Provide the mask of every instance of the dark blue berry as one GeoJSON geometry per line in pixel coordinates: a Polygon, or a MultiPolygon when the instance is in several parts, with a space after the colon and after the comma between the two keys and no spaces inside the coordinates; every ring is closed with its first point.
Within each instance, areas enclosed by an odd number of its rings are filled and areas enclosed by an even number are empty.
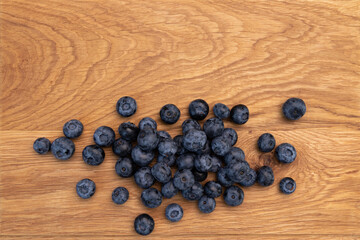
{"type": "Polygon", "coordinates": [[[174,165],[176,160],[176,159],[175,155],[166,156],[159,154],[158,154],[157,158],[157,162],[160,163],[164,163],[168,165],[170,167],[174,165]]]}
{"type": "Polygon", "coordinates": [[[195,181],[200,182],[205,181],[208,175],[208,173],[206,172],[200,172],[198,171],[194,168],[192,171],[192,172],[194,176],[195,181]]]}
{"type": "Polygon", "coordinates": [[[150,167],[143,167],[139,169],[138,169],[134,175],[134,179],[136,184],[140,187],[146,189],[152,186],[155,182],[155,180],[151,172],[151,171],[150,167]]]}
{"type": "Polygon", "coordinates": [[[248,163],[244,161],[235,161],[233,162],[232,162],[226,166],[227,170],[227,174],[230,179],[235,182],[238,183],[242,181],[246,178],[247,173],[249,169],[250,168],[248,163]]]}
{"type": "Polygon", "coordinates": [[[212,161],[212,156],[208,154],[204,154],[196,156],[194,163],[194,165],[197,171],[202,172],[207,172],[211,169],[213,160],[212,161]]]}
{"type": "Polygon", "coordinates": [[[207,140],[206,143],[202,149],[195,152],[195,153],[199,155],[200,154],[211,154],[212,150],[211,149],[211,141],[207,140]]]}
{"type": "Polygon", "coordinates": [[[82,152],[82,157],[85,163],[89,165],[95,166],[99,165],[103,162],[105,157],[105,153],[101,147],[97,145],[89,145],[84,148],[82,152]]]}
{"type": "Polygon", "coordinates": [[[79,120],[73,119],[64,124],[63,128],[63,132],[66,137],[71,138],[76,138],[80,136],[82,134],[83,130],[83,125],[79,120]]]}
{"type": "Polygon", "coordinates": [[[233,128],[225,128],[221,136],[222,136],[222,138],[228,141],[231,145],[231,146],[235,145],[238,139],[238,136],[236,132],[233,128]]]}
{"type": "Polygon", "coordinates": [[[114,203],[119,204],[123,204],[128,200],[129,196],[129,194],[128,190],[124,187],[118,187],[113,191],[112,195],[112,199],[114,203]]]}
{"type": "Polygon", "coordinates": [[[201,212],[206,213],[210,213],[214,211],[216,206],[216,202],[214,198],[211,198],[205,195],[204,195],[199,199],[198,203],[198,207],[201,212]]]}
{"type": "Polygon", "coordinates": [[[207,141],[207,138],[205,132],[193,129],[192,129],[188,131],[187,131],[183,137],[183,144],[184,148],[191,152],[197,152],[203,149],[204,148],[207,141]]]}
{"type": "Polygon", "coordinates": [[[171,180],[166,183],[162,185],[161,191],[162,195],[166,198],[171,198],[175,196],[178,192],[178,189],[174,186],[173,181],[173,179],[171,180]]]}
{"type": "Polygon", "coordinates": [[[144,205],[149,208],[155,208],[161,205],[162,201],[162,196],[160,192],[157,189],[153,188],[144,189],[141,195],[141,199],[144,205]]]}
{"type": "Polygon", "coordinates": [[[182,124],[182,131],[184,135],[187,131],[188,131],[192,129],[201,130],[201,127],[199,123],[198,122],[198,121],[192,119],[189,119],[185,120],[182,124]]]}
{"type": "Polygon", "coordinates": [[[275,150],[275,155],[278,160],[283,163],[289,163],[293,162],[296,158],[297,154],[296,150],[291,144],[287,143],[282,143],[284,144],[280,144],[275,150]]]}
{"type": "Polygon", "coordinates": [[[179,170],[186,169],[192,169],[194,167],[194,163],[195,155],[191,153],[185,153],[185,154],[178,156],[178,158],[176,160],[177,165],[179,170]]]}
{"type": "Polygon", "coordinates": [[[93,137],[96,144],[102,147],[107,147],[112,145],[115,140],[115,133],[112,128],[106,126],[102,126],[98,128],[95,130],[93,137]]]}
{"type": "Polygon", "coordinates": [[[289,194],[293,193],[296,189],[296,183],[292,178],[286,177],[281,180],[279,186],[280,184],[280,189],[283,193],[288,194],[289,194]]]}
{"type": "Polygon", "coordinates": [[[234,183],[227,175],[227,169],[225,168],[220,168],[220,169],[217,173],[217,181],[224,187],[230,187],[234,183]]]}
{"type": "Polygon", "coordinates": [[[177,222],[181,220],[183,216],[183,210],[181,206],[175,203],[171,203],[173,204],[169,204],[166,208],[165,213],[166,218],[172,222],[177,222]]]}
{"type": "Polygon", "coordinates": [[[46,138],[39,138],[35,140],[33,144],[33,147],[36,152],[40,154],[44,154],[50,151],[51,146],[51,142],[46,138]]]}
{"type": "Polygon", "coordinates": [[[175,136],[173,140],[174,140],[174,141],[177,145],[177,153],[175,154],[180,155],[181,155],[188,152],[183,146],[182,144],[183,140],[183,135],[178,135],[176,136],[175,136]]]}
{"type": "Polygon", "coordinates": [[[159,141],[163,141],[167,139],[170,139],[171,141],[171,135],[166,131],[157,131],[157,136],[158,134],[159,141]]]}
{"type": "Polygon", "coordinates": [[[134,164],[132,160],[126,157],[122,158],[121,158],[116,162],[115,166],[115,170],[118,175],[124,178],[126,178],[130,177],[134,174],[135,168],[134,164]]]}
{"type": "Polygon", "coordinates": [[[227,165],[234,161],[245,161],[245,155],[242,149],[241,149],[237,147],[232,147],[229,152],[225,155],[224,160],[226,165],[227,165]]]}
{"type": "Polygon", "coordinates": [[[177,122],[180,117],[180,110],[173,104],[166,104],[168,105],[163,106],[160,111],[160,116],[163,121],[168,124],[173,124],[177,122]]]}
{"type": "Polygon", "coordinates": [[[210,181],[206,183],[204,187],[204,192],[208,197],[215,198],[219,197],[222,193],[222,188],[221,184],[214,181],[210,181]]]}
{"type": "Polygon", "coordinates": [[[96,185],[95,184],[92,180],[88,179],[83,179],[79,181],[76,186],[76,191],[79,197],[84,198],[82,199],[87,199],[94,195],[96,189],[96,185]]]}
{"type": "Polygon", "coordinates": [[[137,109],[137,105],[136,101],[132,97],[126,96],[124,96],[117,101],[116,108],[117,111],[121,116],[126,117],[132,116],[136,111],[137,109]]]}
{"type": "Polygon", "coordinates": [[[189,106],[189,111],[190,117],[196,120],[201,120],[205,119],[209,112],[209,106],[204,100],[200,99],[195,99],[197,100],[192,101],[189,106]]]}
{"type": "Polygon", "coordinates": [[[205,121],[203,127],[206,134],[209,139],[212,139],[218,136],[222,135],[224,129],[224,125],[223,121],[219,118],[215,117],[216,118],[211,118],[205,121]]]}
{"type": "Polygon", "coordinates": [[[159,141],[158,134],[157,136],[156,130],[155,130],[151,128],[146,128],[142,130],[141,129],[138,135],[137,140],[138,145],[142,150],[146,151],[150,151],[156,149],[158,145],[159,141]]]}
{"type": "Polygon", "coordinates": [[[155,224],[155,223],[152,217],[147,214],[142,214],[137,217],[136,218],[134,222],[134,227],[136,232],[141,235],[148,235],[153,231],[155,224]]]}
{"type": "Polygon", "coordinates": [[[232,206],[237,206],[241,205],[244,199],[244,193],[242,189],[234,185],[226,189],[224,193],[224,200],[227,205],[232,206]]]}
{"type": "Polygon", "coordinates": [[[132,147],[131,143],[124,139],[120,138],[115,140],[112,146],[113,153],[121,157],[123,157],[127,156],[131,153],[132,147]]]}
{"type": "Polygon", "coordinates": [[[233,122],[239,124],[244,124],[248,121],[249,117],[249,111],[247,107],[244,105],[240,104],[235,106],[231,109],[230,115],[233,122]]]}
{"type": "Polygon", "coordinates": [[[192,170],[186,169],[182,169],[184,170],[179,170],[175,173],[173,181],[176,188],[182,191],[183,190],[185,190],[191,187],[195,182],[194,176],[191,171],[192,170]]]}
{"type": "Polygon", "coordinates": [[[222,160],[218,157],[214,155],[211,155],[211,159],[212,161],[211,166],[209,170],[209,172],[216,172],[214,173],[218,172],[218,171],[222,166],[222,160]]]}
{"type": "Polygon", "coordinates": [[[229,152],[231,148],[231,144],[227,141],[221,136],[214,138],[211,143],[211,148],[214,153],[219,156],[224,156],[229,152]]]}
{"type": "Polygon", "coordinates": [[[60,137],[60,138],[55,139],[51,146],[51,150],[53,155],[58,159],[62,160],[66,160],[70,158],[73,154],[75,150],[75,146],[73,142],[73,141],[68,138],[64,137],[60,137]]]}
{"type": "Polygon", "coordinates": [[[195,182],[192,187],[189,188],[183,191],[182,192],[183,197],[186,199],[191,201],[198,200],[203,196],[204,190],[202,186],[199,182],[195,182]]]}
{"type": "Polygon", "coordinates": [[[176,154],[177,150],[177,144],[171,139],[165,139],[167,140],[160,141],[158,145],[158,150],[159,154],[160,154],[164,156],[172,156],[176,154]]]}
{"type": "Polygon", "coordinates": [[[140,130],[142,130],[146,128],[151,128],[155,130],[157,130],[157,125],[156,121],[149,117],[146,117],[141,120],[140,119],[139,126],[140,130]]]}
{"type": "Polygon", "coordinates": [[[265,186],[269,186],[273,184],[274,180],[274,175],[272,169],[268,166],[264,166],[260,168],[257,173],[257,180],[260,185],[265,186]]]}
{"type": "Polygon", "coordinates": [[[282,109],[284,115],[287,119],[292,120],[297,120],[301,118],[305,113],[306,111],[306,107],[305,103],[302,99],[296,98],[290,98],[283,104],[282,109]]]}
{"type": "Polygon", "coordinates": [[[259,150],[262,152],[271,152],[274,148],[276,144],[275,139],[272,134],[268,133],[263,133],[259,138],[257,143],[258,145],[259,150]]]}
{"type": "Polygon", "coordinates": [[[245,187],[249,187],[253,185],[256,181],[257,177],[256,171],[250,168],[249,168],[246,174],[245,178],[244,178],[238,183],[241,185],[245,187]]]}
{"type": "Polygon", "coordinates": [[[170,181],[171,179],[172,174],[171,169],[166,163],[157,163],[151,168],[151,172],[153,176],[158,182],[162,183],[166,183],[170,181]]]}
{"type": "Polygon", "coordinates": [[[215,116],[221,119],[225,119],[229,117],[230,115],[230,110],[226,105],[221,103],[218,103],[214,105],[213,110],[215,116]]]}
{"type": "Polygon", "coordinates": [[[154,157],[155,156],[153,151],[146,151],[142,150],[139,146],[136,146],[132,149],[131,156],[135,164],[141,167],[148,166],[152,161],[154,157]]]}
{"type": "Polygon", "coordinates": [[[121,123],[118,129],[118,131],[121,137],[122,138],[128,141],[133,142],[137,140],[137,136],[140,130],[139,129],[136,125],[130,122],[123,122],[125,123],[121,123]]]}

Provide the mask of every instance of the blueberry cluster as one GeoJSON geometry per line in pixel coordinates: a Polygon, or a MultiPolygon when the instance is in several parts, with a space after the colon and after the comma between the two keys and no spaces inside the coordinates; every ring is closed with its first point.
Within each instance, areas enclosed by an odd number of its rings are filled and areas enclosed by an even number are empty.
{"type": "MultiPolygon", "coordinates": [[[[96,129],[93,136],[94,144],[86,146],[82,152],[83,161],[87,164],[93,166],[101,165],[105,158],[103,147],[112,147],[113,153],[119,157],[115,165],[115,171],[120,177],[128,178],[133,176],[136,184],[142,189],[141,200],[144,205],[149,208],[158,208],[162,203],[164,198],[171,198],[180,192],[185,199],[192,201],[197,201],[198,209],[204,213],[210,213],[214,211],[216,206],[216,199],[222,195],[226,204],[230,206],[240,206],[244,199],[244,192],[241,187],[249,187],[257,182],[262,186],[271,186],[274,182],[274,172],[269,166],[262,166],[256,170],[250,167],[249,163],[245,160],[245,154],[243,150],[235,146],[239,137],[234,128],[225,128],[223,119],[230,119],[237,124],[245,124],[249,118],[249,109],[244,105],[240,104],[235,106],[230,110],[225,104],[219,103],[214,105],[213,110],[215,117],[207,119],[202,126],[198,121],[207,118],[209,111],[209,105],[203,99],[196,99],[189,104],[189,114],[191,118],[184,121],[181,126],[183,133],[172,138],[166,131],[158,131],[158,123],[150,117],[143,118],[138,125],[130,122],[122,122],[118,129],[121,138],[116,138],[115,130],[107,126],[102,126],[96,129]],[[200,182],[205,181],[209,172],[216,173],[216,181],[208,181],[204,185],[200,182]],[[161,191],[153,187],[156,181],[162,184],[161,191]],[[156,157],[156,163],[152,163],[156,157]]],[[[57,138],[52,144],[47,138],[38,138],[33,145],[35,151],[41,154],[46,154],[50,150],[57,159],[66,160],[72,156],[75,150],[75,145],[71,139],[79,137],[83,131],[83,124],[77,120],[71,120],[64,125],[63,130],[65,137],[57,138]]],[[[303,116],[306,110],[305,104],[301,99],[293,98],[286,101],[283,106],[283,112],[285,117],[291,120],[296,120],[303,116]]],[[[282,143],[276,147],[274,153],[279,162],[288,164],[294,161],[297,155],[295,148],[290,143],[282,143]]],[[[155,223],[152,217],[147,214],[141,214],[134,220],[134,230],[141,235],[148,235],[153,231],[155,223]]],[[[137,102],[132,98],[127,96],[119,99],[116,105],[117,112],[124,117],[131,117],[137,110],[137,102]]],[[[165,124],[175,124],[180,118],[180,110],[173,104],[167,104],[160,109],[160,117],[165,124]]],[[[79,197],[87,199],[94,195],[97,185],[91,180],[86,178],[79,181],[76,186],[76,191],[79,197]]],[[[276,143],[274,136],[268,132],[259,137],[257,144],[260,152],[270,152],[274,150],[276,143]]],[[[184,212],[180,204],[172,203],[166,207],[165,214],[166,218],[172,222],[177,222],[182,219],[184,212]]],[[[124,187],[117,187],[112,193],[112,199],[115,204],[124,204],[129,198],[129,191],[124,187]]],[[[296,183],[292,178],[287,177],[281,180],[279,185],[282,193],[289,194],[295,191],[296,183]]]]}

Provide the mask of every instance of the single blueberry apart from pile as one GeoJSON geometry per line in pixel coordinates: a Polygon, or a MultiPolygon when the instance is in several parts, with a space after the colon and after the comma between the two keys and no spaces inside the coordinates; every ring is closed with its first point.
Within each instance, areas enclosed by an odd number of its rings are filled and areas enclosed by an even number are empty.
{"type": "Polygon", "coordinates": [[[150,167],[143,167],[139,169],[138,169],[134,175],[134,179],[136,184],[140,187],[146,189],[152,186],[155,182],[155,180],[151,172],[151,171],[150,167]]]}
{"type": "Polygon", "coordinates": [[[221,119],[225,119],[229,117],[230,115],[230,110],[226,105],[221,103],[218,103],[214,105],[213,110],[215,116],[221,119]]]}
{"type": "Polygon", "coordinates": [[[216,118],[211,118],[205,121],[204,126],[203,124],[204,131],[209,139],[212,139],[218,136],[222,135],[224,129],[224,125],[223,121],[219,118],[215,117],[216,118]]]}
{"type": "Polygon", "coordinates": [[[306,107],[305,103],[302,99],[296,98],[290,98],[283,104],[282,109],[284,115],[287,119],[292,120],[297,120],[301,118],[305,113],[306,111],[306,107]]]}
{"type": "Polygon", "coordinates": [[[116,108],[117,111],[121,116],[126,117],[132,116],[136,111],[137,109],[137,105],[136,101],[132,97],[126,96],[124,96],[117,101],[116,108]]]}
{"type": "Polygon", "coordinates": [[[164,131],[157,131],[157,136],[158,134],[159,141],[163,141],[167,139],[170,139],[171,141],[171,136],[168,132],[164,131]]]}
{"type": "Polygon", "coordinates": [[[119,138],[115,140],[112,146],[113,153],[121,157],[123,157],[127,156],[131,153],[132,147],[131,143],[128,141],[122,138],[119,138]]]}
{"type": "Polygon", "coordinates": [[[73,141],[68,138],[65,137],[62,137],[55,139],[56,140],[52,143],[51,148],[52,154],[58,159],[62,160],[66,160],[70,158],[73,154],[75,150],[75,146],[73,142],[73,141]]]}
{"type": "Polygon", "coordinates": [[[142,214],[137,217],[136,218],[134,222],[134,227],[136,232],[141,235],[149,235],[154,229],[155,223],[152,217],[147,214],[142,214]]]}
{"type": "Polygon", "coordinates": [[[234,185],[226,189],[224,193],[224,200],[227,205],[232,206],[237,206],[241,205],[244,199],[244,193],[242,189],[234,185]]]}
{"type": "Polygon", "coordinates": [[[244,105],[240,104],[235,106],[231,109],[230,115],[233,122],[239,124],[244,124],[248,121],[249,117],[249,111],[247,107],[244,105]]]}
{"type": "Polygon", "coordinates": [[[283,163],[290,163],[294,161],[297,155],[296,149],[290,144],[288,143],[282,143],[284,144],[280,144],[275,150],[275,155],[278,160],[283,163]]]}
{"type": "Polygon", "coordinates": [[[198,122],[198,121],[192,119],[189,119],[185,120],[182,124],[182,131],[184,135],[187,131],[188,131],[192,129],[201,130],[201,127],[199,123],[198,122]]]}
{"type": "Polygon", "coordinates": [[[201,120],[205,119],[209,112],[209,106],[204,100],[200,99],[195,99],[197,100],[192,101],[189,106],[189,111],[190,117],[196,120],[201,120]]]}
{"type": "Polygon", "coordinates": [[[268,166],[264,166],[260,168],[257,173],[257,180],[260,185],[265,186],[269,186],[273,184],[274,180],[274,175],[272,169],[268,166]]]}
{"type": "Polygon", "coordinates": [[[204,187],[204,192],[207,196],[212,198],[216,198],[220,196],[221,196],[222,192],[222,188],[221,184],[214,181],[210,181],[206,183],[204,187]]]}
{"type": "Polygon", "coordinates": [[[123,204],[128,200],[129,196],[129,194],[128,190],[124,187],[118,187],[113,191],[112,195],[112,199],[114,203],[119,204],[123,204]]]}
{"type": "Polygon", "coordinates": [[[126,157],[122,158],[121,158],[116,162],[115,166],[115,170],[118,175],[124,178],[127,178],[133,176],[135,169],[135,168],[134,164],[132,160],[126,157]]]}
{"type": "Polygon", "coordinates": [[[89,145],[84,148],[82,152],[82,157],[85,163],[90,165],[95,166],[99,165],[103,162],[105,157],[105,153],[101,147],[97,145],[89,145]]]}
{"type": "Polygon", "coordinates": [[[198,171],[194,168],[192,171],[192,172],[194,176],[195,181],[200,182],[205,181],[208,175],[208,173],[206,172],[200,172],[198,171]]]}
{"type": "Polygon", "coordinates": [[[211,143],[211,148],[214,153],[219,156],[224,156],[229,152],[231,148],[231,144],[227,141],[221,136],[214,138],[211,143]]]}
{"type": "Polygon", "coordinates": [[[293,193],[296,189],[296,183],[293,179],[289,177],[286,177],[281,180],[279,186],[280,184],[280,189],[283,193],[288,194],[289,194],[293,193]]]}
{"type": "Polygon", "coordinates": [[[263,133],[259,138],[257,143],[258,145],[259,150],[262,152],[271,152],[274,148],[276,144],[275,138],[274,138],[272,134],[268,133],[263,133]]]}
{"type": "Polygon", "coordinates": [[[192,153],[186,153],[181,155],[176,159],[176,162],[179,170],[186,169],[192,169],[194,167],[194,163],[195,155],[192,153]]]}
{"type": "Polygon", "coordinates": [[[187,131],[183,137],[183,145],[185,149],[191,152],[196,152],[201,150],[204,148],[207,141],[207,138],[205,132],[198,130],[194,129],[190,129],[192,130],[187,131]]]}
{"type": "Polygon", "coordinates": [[[140,119],[139,126],[140,130],[142,130],[146,128],[151,128],[155,130],[157,130],[157,124],[155,120],[149,117],[146,117],[141,120],[140,119]]]}
{"type": "Polygon", "coordinates": [[[199,199],[198,203],[198,207],[201,212],[206,213],[210,213],[214,211],[216,206],[216,202],[214,198],[211,198],[205,195],[204,195],[199,199]]]}
{"type": "Polygon", "coordinates": [[[239,183],[241,186],[248,187],[252,186],[256,181],[257,177],[256,171],[250,168],[249,168],[247,173],[246,174],[245,178],[242,179],[239,183]]]}
{"type": "Polygon", "coordinates": [[[50,151],[51,146],[51,142],[46,138],[42,138],[44,137],[40,138],[39,138],[34,141],[33,147],[36,152],[40,154],[44,154],[50,151]]]}
{"type": "Polygon", "coordinates": [[[121,137],[122,138],[128,141],[133,142],[137,140],[137,136],[140,130],[136,125],[130,122],[123,122],[125,123],[121,123],[118,129],[118,131],[121,137]]]}
{"type": "Polygon", "coordinates": [[[92,180],[88,179],[83,179],[79,181],[76,186],[76,191],[79,197],[84,198],[82,199],[87,199],[94,195],[96,189],[96,185],[95,184],[92,180]]]}
{"type": "Polygon", "coordinates": [[[79,120],[73,119],[64,124],[63,128],[63,132],[66,137],[71,138],[75,138],[79,137],[82,133],[84,128],[82,123],[79,120]]]}
{"type": "Polygon", "coordinates": [[[208,154],[204,154],[200,155],[197,155],[195,158],[194,165],[197,171],[202,172],[207,172],[211,169],[213,161],[212,158],[212,156],[208,154]]]}
{"type": "Polygon", "coordinates": [[[166,218],[172,222],[177,222],[181,220],[183,216],[183,211],[182,207],[179,204],[173,203],[171,204],[170,204],[166,207],[165,214],[166,218]]]}
{"type": "Polygon", "coordinates": [[[136,146],[132,149],[131,156],[133,160],[136,165],[141,167],[148,166],[152,161],[154,157],[155,156],[153,151],[146,151],[142,150],[139,146],[136,146]]]}
{"type": "Polygon", "coordinates": [[[184,198],[191,201],[198,200],[203,196],[204,190],[202,186],[199,182],[195,182],[192,187],[191,187],[187,189],[182,191],[182,194],[184,198]]]}
{"type": "Polygon", "coordinates": [[[142,150],[146,151],[150,151],[156,149],[158,145],[159,141],[158,134],[157,136],[156,130],[155,130],[151,128],[146,128],[142,130],[141,129],[138,135],[137,140],[138,145],[142,150]]]}
{"type": "Polygon", "coordinates": [[[155,208],[161,205],[162,201],[162,196],[160,192],[156,189],[154,188],[144,189],[141,195],[141,199],[143,203],[146,207],[153,208],[155,208]]]}
{"type": "Polygon", "coordinates": [[[170,181],[171,179],[172,174],[171,169],[166,163],[157,163],[151,168],[151,172],[153,176],[158,182],[162,183],[166,183],[170,181]]]}
{"type": "Polygon", "coordinates": [[[158,154],[157,158],[157,162],[160,163],[165,163],[170,167],[174,165],[176,160],[176,159],[175,155],[166,156],[159,154],[158,154]]]}
{"type": "Polygon", "coordinates": [[[170,180],[170,181],[162,185],[161,192],[163,196],[163,197],[167,198],[171,198],[175,196],[178,192],[178,189],[174,186],[173,181],[174,180],[170,180]]]}
{"type": "Polygon", "coordinates": [[[241,149],[237,147],[232,147],[226,155],[225,154],[224,160],[226,165],[227,165],[234,161],[245,161],[245,155],[242,149],[241,149]]]}
{"type": "Polygon", "coordinates": [[[244,161],[235,161],[233,162],[232,162],[226,166],[227,170],[227,176],[233,181],[237,183],[238,183],[244,180],[245,179],[250,168],[248,163],[244,161]]]}
{"type": "Polygon", "coordinates": [[[217,173],[217,181],[224,187],[230,187],[234,183],[227,175],[227,169],[225,168],[220,168],[220,169],[217,173]]]}
{"type": "Polygon", "coordinates": [[[222,138],[228,141],[231,145],[231,146],[235,145],[238,139],[238,136],[236,131],[232,128],[225,128],[221,136],[222,136],[222,138]]]}
{"type": "Polygon", "coordinates": [[[159,142],[158,146],[158,150],[159,154],[160,154],[164,156],[171,156],[176,154],[177,150],[177,146],[176,142],[171,139],[166,139],[164,140],[159,142]]]}
{"type": "Polygon", "coordinates": [[[106,126],[102,126],[98,128],[95,130],[93,137],[96,144],[102,147],[107,147],[112,145],[115,140],[115,133],[112,128],[106,126]]]}
{"type": "Polygon", "coordinates": [[[173,104],[166,104],[168,105],[163,106],[160,111],[160,116],[163,121],[168,124],[173,124],[177,122],[180,117],[180,110],[173,104]]]}
{"type": "Polygon", "coordinates": [[[182,169],[184,170],[179,170],[175,173],[173,181],[176,188],[182,191],[183,190],[185,190],[191,187],[195,182],[194,176],[191,171],[192,170],[186,169],[182,169]]]}

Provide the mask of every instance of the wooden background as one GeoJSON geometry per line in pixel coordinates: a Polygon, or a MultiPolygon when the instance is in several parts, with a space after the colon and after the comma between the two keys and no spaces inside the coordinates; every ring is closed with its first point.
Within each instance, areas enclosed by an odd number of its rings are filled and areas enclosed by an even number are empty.
{"type": "Polygon", "coordinates": [[[95,0],[85,1],[45,0],[1,0],[0,28],[1,40],[1,92],[0,193],[1,239],[113,239],[140,238],[133,229],[133,220],[139,214],[145,212],[153,216],[156,223],[154,232],[147,238],[215,239],[360,239],[360,4],[359,0],[337,1],[294,1],[260,0],[232,1],[171,0],[161,1],[95,0]],[[171,127],[160,123],[159,129],[169,131],[173,137],[180,132],[180,123],[188,117],[187,106],[194,98],[203,98],[212,106],[219,101],[231,106],[239,103],[246,104],[250,110],[250,121],[242,127],[226,121],[225,125],[236,129],[239,135],[237,146],[243,148],[251,167],[270,165],[274,170],[276,183],[267,188],[256,186],[244,189],[246,201],[239,207],[227,207],[221,198],[217,199],[217,209],[210,215],[200,214],[195,203],[184,201],[180,195],[165,201],[158,209],[146,209],[139,200],[140,190],[131,179],[121,179],[115,174],[114,165],[117,159],[108,148],[104,163],[96,168],[83,163],[81,152],[85,146],[92,143],[92,135],[97,126],[106,125],[116,129],[121,122],[130,120],[136,123],[146,115],[159,120],[159,110],[166,103],[175,103],[183,113],[179,122],[171,127]],[[41,157],[32,150],[32,143],[38,136],[53,139],[62,136],[62,125],[72,117],[81,120],[86,128],[84,134],[75,141],[77,153],[68,161],[58,161],[50,154],[41,157]],[[278,143],[289,142],[297,148],[298,156],[295,162],[287,166],[277,163],[272,154],[261,154],[256,148],[257,137],[264,132],[272,132],[278,143]],[[299,97],[305,100],[308,110],[300,121],[288,122],[281,116],[281,105],[288,97],[299,97]],[[121,118],[115,111],[115,102],[123,95],[133,96],[138,101],[138,112],[129,119],[121,118]],[[87,176],[97,183],[97,193],[89,200],[83,200],[76,196],[75,187],[77,181],[87,176]],[[180,223],[169,223],[164,216],[165,207],[172,202],[179,202],[186,212],[180,223]],[[118,186],[126,186],[130,191],[130,199],[124,206],[117,206],[111,202],[111,191],[118,186]],[[278,181],[286,175],[297,180],[297,191],[289,196],[279,193],[278,181]]]}

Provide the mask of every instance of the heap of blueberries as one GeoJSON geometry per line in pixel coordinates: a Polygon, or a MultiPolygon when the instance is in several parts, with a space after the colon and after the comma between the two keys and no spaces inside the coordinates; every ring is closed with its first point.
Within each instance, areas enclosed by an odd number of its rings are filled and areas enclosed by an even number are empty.
{"type": "MultiPolygon", "coordinates": [[[[272,169],[268,166],[263,166],[256,170],[251,168],[245,158],[244,152],[239,148],[234,146],[238,139],[237,132],[233,129],[224,127],[223,119],[230,118],[234,123],[245,124],[249,118],[249,110],[245,105],[239,104],[230,109],[222,103],[215,104],[213,111],[216,117],[206,120],[202,128],[198,121],[205,119],[209,112],[209,106],[204,100],[198,99],[191,102],[189,106],[190,119],[185,120],[182,124],[182,134],[173,138],[165,131],[157,131],[157,123],[151,117],[145,117],[140,121],[138,126],[130,122],[121,123],[118,130],[121,137],[116,140],[114,130],[106,126],[98,127],[93,136],[95,144],[87,146],[82,150],[82,157],[85,163],[94,166],[100,165],[104,161],[105,153],[102,148],[111,146],[114,153],[120,157],[115,166],[116,173],[123,178],[134,176],[135,182],[140,188],[144,189],[141,195],[142,202],[146,207],[155,208],[161,205],[163,198],[173,198],[179,191],[186,200],[197,201],[199,210],[204,213],[210,213],[214,211],[216,204],[215,198],[219,197],[223,194],[225,203],[230,206],[237,206],[243,203],[244,192],[238,185],[245,187],[251,187],[256,181],[262,186],[271,186],[274,181],[274,175],[272,169]],[[208,181],[203,186],[200,182],[206,180],[209,171],[216,173],[217,181],[208,181]],[[161,191],[152,187],[157,180],[162,184],[161,191]],[[171,167],[177,167],[176,173],[172,176],[171,167]],[[155,157],[157,161],[151,168],[150,165],[155,157]]],[[[83,124],[77,120],[69,120],[63,127],[64,137],[58,138],[51,143],[47,138],[38,138],[33,145],[34,150],[43,155],[50,150],[57,159],[66,160],[72,156],[75,150],[75,145],[71,139],[79,137],[83,131],[83,124]]],[[[306,108],[304,101],[298,98],[290,98],[283,105],[283,115],[290,120],[297,120],[305,114],[306,108]]],[[[295,149],[290,143],[282,143],[275,148],[275,155],[279,162],[288,164],[294,161],[297,154],[295,149]]],[[[141,214],[134,220],[134,227],[137,234],[148,235],[153,231],[155,223],[152,217],[147,214],[141,214]]],[[[132,116],[137,111],[137,103],[133,98],[125,96],[119,99],[116,105],[117,112],[124,117],[132,116]]],[[[174,104],[167,104],[160,109],[161,120],[169,125],[177,122],[180,116],[180,111],[174,104]]],[[[96,185],[91,179],[83,179],[77,183],[76,190],[79,197],[86,199],[91,197],[95,193],[96,185]]],[[[270,152],[274,149],[276,144],[274,136],[269,133],[263,133],[258,140],[258,149],[263,152],[270,152]]],[[[183,209],[179,204],[173,203],[167,206],[165,213],[166,218],[173,222],[180,221],[183,215],[183,209]]],[[[117,187],[112,194],[112,201],[117,204],[123,204],[129,199],[129,191],[124,187],[117,187]]],[[[280,181],[280,190],[287,195],[295,192],[296,184],[292,178],[286,177],[280,181]]]]}

